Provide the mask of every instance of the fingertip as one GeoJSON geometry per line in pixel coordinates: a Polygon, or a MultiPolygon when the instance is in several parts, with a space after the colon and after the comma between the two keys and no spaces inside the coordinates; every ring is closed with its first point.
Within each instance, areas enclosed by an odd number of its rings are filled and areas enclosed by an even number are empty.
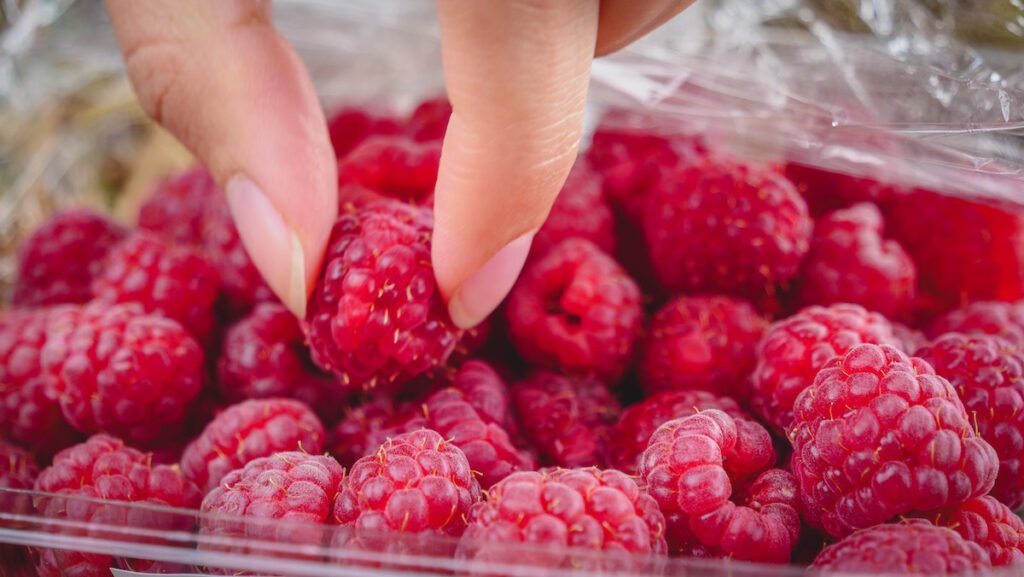
{"type": "Polygon", "coordinates": [[[474,273],[469,276],[455,292],[448,304],[448,310],[453,322],[460,328],[469,329],[478,325],[497,308],[510,292],[526,262],[536,231],[532,230],[520,236],[502,248],[474,273]]]}

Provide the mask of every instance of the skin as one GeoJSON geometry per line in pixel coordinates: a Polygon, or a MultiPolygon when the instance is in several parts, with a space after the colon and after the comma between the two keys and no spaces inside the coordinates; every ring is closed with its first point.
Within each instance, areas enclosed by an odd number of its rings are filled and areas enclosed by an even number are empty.
{"type": "MultiPolygon", "coordinates": [[[[445,139],[435,197],[433,263],[437,282],[455,323],[468,328],[485,319],[509,292],[526,259],[534,233],[541,227],[578,153],[592,58],[618,50],[653,30],[689,5],[694,0],[438,0],[445,81],[454,110],[445,139]]],[[[242,239],[255,264],[283,303],[302,318],[306,301],[318,275],[337,208],[336,165],[323,114],[308,73],[290,45],[273,27],[269,0],[106,0],[106,5],[123,52],[128,74],[144,110],[188,147],[223,187],[242,239]]]]}

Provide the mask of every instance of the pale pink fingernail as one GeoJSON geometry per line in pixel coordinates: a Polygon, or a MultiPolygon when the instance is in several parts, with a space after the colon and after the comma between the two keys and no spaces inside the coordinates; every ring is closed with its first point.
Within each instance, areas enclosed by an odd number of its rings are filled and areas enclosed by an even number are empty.
{"type": "Polygon", "coordinates": [[[475,273],[462,283],[449,302],[448,309],[453,322],[461,328],[467,329],[475,326],[493,312],[510,291],[517,279],[525,263],[536,231],[530,231],[512,241],[500,250],[475,273]]]}
{"type": "Polygon", "coordinates": [[[255,266],[284,305],[300,318],[305,316],[306,300],[305,261],[301,244],[297,234],[285,221],[261,189],[251,180],[238,174],[229,180],[225,188],[226,198],[241,239],[255,266]]]}

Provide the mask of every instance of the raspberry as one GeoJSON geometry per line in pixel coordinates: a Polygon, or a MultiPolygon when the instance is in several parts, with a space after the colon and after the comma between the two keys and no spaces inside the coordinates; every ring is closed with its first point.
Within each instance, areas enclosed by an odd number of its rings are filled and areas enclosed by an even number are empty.
{"type": "Polygon", "coordinates": [[[904,247],[916,263],[922,292],[938,299],[941,305],[948,307],[976,300],[991,300],[1010,301],[1024,299],[1024,217],[975,202],[924,190],[917,190],[909,194],[897,196],[886,213],[889,233],[904,247]],[[943,234],[935,234],[935,223],[941,223],[943,234]]]}
{"type": "Polygon", "coordinates": [[[218,485],[228,473],[257,458],[270,456],[276,453],[296,450],[317,454],[323,450],[326,438],[324,426],[309,407],[300,402],[287,399],[262,399],[241,402],[228,408],[215,417],[199,436],[188,445],[181,458],[182,471],[188,479],[207,491],[218,485]]]}
{"type": "Polygon", "coordinates": [[[949,312],[933,322],[925,333],[933,339],[949,332],[955,332],[967,334],[987,334],[1001,337],[1020,347],[1024,347],[1024,302],[1011,303],[988,301],[981,301],[971,303],[960,309],[949,312]]]}
{"type": "Polygon", "coordinates": [[[233,540],[250,540],[300,546],[320,546],[328,529],[326,523],[332,518],[332,511],[344,474],[343,468],[331,457],[291,451],[278,453],[249,461],[245,466],[230,472],[206,495],[201,508],[203,512],[217,514],[202,518],[200,534],[208,538],[200,547],[206,549],[227,548],[238,554],[246,553],[243,545],[215,545],[216,541],[233,540]]]}
{"type": "Polygon", "coordinates": [[[897,186],[881,182],[869,177],[855,176],[799,163],[791,162],[786,165],[785,174],[794,184],[807,203],[812,215],[819,216],[835,210],[841,210],[859,203],[870,202],[883,202],[891,199],[902,192],[897,186]]]}
{"type": "Polygon", "coordinates": [[[998,470],[998,458],[991,446],[975,434],[968,415],[954,388],[923,360],[910,357],[889,345],[859,344],[825,364],[810,387],[801,393],[794,404],[795,418],[788,432],[794,448],[792,470],[800,483],[806,521],[835,537],[843,537],[857,530],[912,512],[925,512],[957,505],[991,490],[998,470]]]}
{"type": "Polygon", "coordinates": [[[440,96],[420,103],[412,113],[407,121],[406,132],[419,142],[433,141],[439,141],[443,139],[452,113],[452,107],[446,96],[440,96]]]}
{"type": "Polygon", "coordinates": [[[721,159],[707,159],[682,168],[663,178],[650,194],[643,223],[644,235],[656,275],[665,289],[675,292],[713,292],[751,298],[770,297],[795,277],[808,248],[813,223],[809,217],[806,205],[791,183],[771,168],[748,165],[721,159]]]}
{"type": "Polygon", "coordinates": [[[19,247],[17,262],[17,277],[13,289],[12,301],[15,306],[29,307],[68,303],[80,304],[89,301],[92,296],[90,285],[93,278],[100,272],[104,255],[126,234],[123,228],[105,217],[85,209],[77,209],[55,214],[34,231],[19,247]]]}
{"type": "Polygon", "coordinates": [[[541,455],[543,464],[565,467],[598,466],[602,463],[600,457],[611,428],[617,421],[623,407],[602,382],[590,379],[571,378],[544,371],[538,371],[511,388],[512,397],[524,434],[541,455]]]}
{"type": "Polygon", "coordinates": [[[636,469],[638,458],[647,447],[650,437],[662,424],[673,419],[690,415],[709,409],[718,409],[737,419],[749,419],[749,415],[744,412],[736,401],[729,397],[721,397],[709,392],[696,390],[658,392],[637,404],[626,408],[610,433],[606,449],[606,460],[609,466],[632,474],[636,469]]]}
{"type": "Polygon", "coordinates": [[[571,171],[550,212],[546,221],[534,238],[531,250],[531,258],[540,258],[567,238],[582,238],[588,240],[607,254],[614,254],[616,249],[616,239],[614,215],[610,207],[603,197],[600,177],[585,161],[576,163],[571,171]]]}
{"type": "MultiPolygon", "coordinates": [[[[30,515],[33,511],[32,497],[28,495],[4,491],[8,490],[32,490],[40,469],[31,454],[17,446],[0,441],[0,510],[7,514],[20,515],[30,515]]],[[[22,549],[14,546],[0,544],[0,575],[5,575],[3,568],[9,568],[27,563],[22,549]]]]}
{"type": "Polygon", "coordinates": [[[229,311],[235,314],[246,310],[259,302],[276,301],[276,298],[251,260],[242,242],[223,194],[219,192],[208,199],[204,217],[204,231],[202,237],[202,244],[207,257],[220,273],[223,292],[227,298],[229,311]]]}
{"type": "Polygon", "coordinates": [[[987,554],[976,544],[965,540],[952,530],[934,525],[922,519],[909,519],[896,524],[879,525],[861,530],[824,549],[814,561],[812,568],[824,574],[867,574],[880,573],[887,575],[959,575],[991,568],[991,563],[987,554]]]}
{"type": "MultiPolygon", "coordinates": [[[[114,502],[144,503],[159,506],[195,509],[202,497],[197,487],[184,478],[177,466],[153,465],[151,455],[126,446],[122,440],[101,434],[56,454],[52,465],[42,471],[35,483],[35,490],[57,494],[37,500],[37,509],[46,517],[67,519],[77,526],[95,522],[99,538],[104,532],[103,527],[117,527],[123,530],[142,530],[156,532],[189,531],[193,520],[185,516],[171,515],[146,515],[114,502]],[[75,501],[76,497],[93,499],[93,501],[75,501]],[[104,504],[94,500],[111,501],[104,504]]],[[[115,559],[109,555],[43,548],[37,566],[40,577],[62,577],[73,568],[75,575],[96,576],[107,574],[115,559]]],[[[154,562],[142,560],[122,560],[136,571],[146,571],[154,562]]],[[[82,529],[68,528],[76,532],[82,529]]]]}
{"type": "Polygon", "coordinates": [[[661,308],[652,319],[638,369],[642,385],[648,391],[683,389],[703,389],[726,395],[741,392],[741,387],[753,370],[757,360],[756,347],[769,323],[747,302],[723,296],[684,296],[672,300],[661,308]]]}
{"type": "Polygon", "coordinates": [[[341,187],[355,185],[394,199],[427,206],[432,204],[434,188],[437,178],[441,149],[441,141],[417,142],[407,137],[395,136],[369,136],[338,162],[338,180],[341,187]]]}
{"type": "Polygon", "coordinates": [[[40,356],[47,337],[47,326],[52,318],[69,309],[71,304],[50,309],[16,310],[0,313],[0,436],[21,443],[44,456],[48,456],[76,442],[80,435],[70,426],[62,415],[58,401],[48,394],[47,378],[43,371],[40,356]]]}
{"type": "Polygon", "coordinates": [[[929,363],[938,375],[948,380],[956,390],[977,433],[994,448],[999,458],[999,472],[991,494],[1014,510],[1024,505],[1024,382],[1024,353],[1016,346],[998,337],[982,334],[970,335],[949,332],[914,354],[929,363]]]}
{"type": "Polygon", "coordinates": [[[139,231],[131,235],[108,252],[102,272],[93,280],[92,288],[96,301],[109,304],[126,303],[138,303],[146,313],[159,315],[178,322],[202,343],[210,341],[215,324],[214,307],[219,291],[219,272],[197,252],[188,248],[172,245],[151,234],[139,231]]]}
{"type": "Polygon", "coordinates": [[[762,472],[748,489],[735,496],[727,463],[735,459],[742,463],[741,469],[751,469],[757,462],[762,470],[770,464],[762,458],[764,442],[770,448],[770,438],[764,428],[758,443],[749,444],[749,426],[745,425],[744,442],[739,444],[740,433],[735,419],[720,411],[712,409],[697,414],[673,420],[661,425],[650,438],[648,446],[639,459],[639,474],[669,520],[670,546],[683,552],[695,547],[705,555],[718,557],[724,556],[741,560],[780,563],[788,562],[799,539],[800,523],[795,482],[791,474],[780,469],[769,469],[762,472]]]}
{"type": "Polygon", "coordinates": [[[388,396],[382,395],[373,398],[363,404],[348,410],[346,415],[335,425],[330,434],[330,453],[338,459],[342,465],[351,466],[359,459],[371,454],[374,448],[382,444],[388,439],[412,430],[412,424],[423,425],[421,406],[413,402],[403,403],[396,403],[388,396]]]}
{"type": "Polygon", "coordinates": [[[54,394],[58,395],[64,417],[78,430],[88,433],[101,431],[119,435],[134,443],[146,444],[173,436],[175,427],[182,424],[188,413],[189,406],[199,393],[203,381],[204,367],[203,351],[196,342],[178,323],[161,317],[141,315],[136,305],[113,305],[92,304],[82,307],[71,307],[54,315],[48,326],[48,337],[41,353],[42,370],[53,377],[54,394]]]}
{"type": "Polygon", "coordinates": [[[300,400],[316,410],[326,419],[336,416],[342,403],[340,387],[333,378],[323,373],[312,363],[298,319],[282,305],[275,303],[264,303],[256,306],[246,317],[229,328],[225,334],[217,367],[221,392],[228,401],[235,402],[251,398],[285,397],[300,400]]]}
{"type": "Polygon", "coordinates": [[[908,354],[915,354],[916,351],[927,344],[928,340],[922,332],[899,322],[891,322],[893,333],[898,343],[900,349],[908,354]]]}
{"type": "Polygon", "coordinates": [[[138,218],[139,228],[153,232],[177,244],[188,246],[196,246],[201,245],[205,227],[204,213],[208,203],[220,193],[209,172],[202,168],[193,168],[168,176],[159,182],[139,211],[138,218]]]}
{"type": "Polygon", "coordinates": [[[956,508],[927,516],[935,525],[951,528],[966,540],[980,545],[988,554],[993,566],[1024,565],[1024,522],[1007,506],[991,496],[983,496],[968,501],[956,508]]]}
{"type": "Polygon", "coordinates": [[[466,526],[466,518],[471,506],[481,499],[481,489],[464,454],[435,431],[421,429],[385,441],[374,454],[358,459],[342,483],[333,510],[334,522],[347,529],[340,532],[332,544],[336,547],[366,548],[396,552],[405,548],[407,536],[436,535],[450,537],[460,537],[466,526]]]}
{"type": "Polygon", "coordinates": [[[542,258],[528,265],[509,296],[506,311],[510,335],[516,349],[524,359],[541,367],[572,374],[597,377],[610,383],[618,380],[632,361],[634,346],[643,321],[640,289],[614,260],[588,241],[574,238],[565,241],[542,258]]]}
{"type": "Polygon", "coordinates": [[[401,125],[396,119],[356,107],[349,107],[340,110],[328,120],[328,129],[331,142],[337,158],[342,158],[350,152],[358,145],[372,135],[392,135],[401,133],[401,125]]]}
{"type": "Polygon", "coordinates": [[[875,205],[864,203],[828,214],[816,223],[809,253],[803,264],[798,300],[802,306],[818,304],[823,305],[844,302],[858,304],[892,318],[902,318],[909,314],[915,301],[917,273],[913,261],[896,241],[882,239],[883,225],[882,214],[875,205]]]}
{"type": "Polygon", "coordinates": [[[485,500],[473,506],[458,554],[460,558],[472,561],[535,565],[555,569],[643,572],[654,557],[664,555],[667,549],[664,535],[665,521],[655,501],[638,486],[635,480],[618,471],[584,468],[547,470],[540,472],[521,472],[510,475],[487,491],[485,500]],[[517,543],[530,544],[529,548],[508,547],[517,543]],[[601,551],[601,556],[593,556],[593,551],[601,551]]]}
{"type": "Polygon", "coordinates": [[[313,292],[307,314],[307,332],[314,362],[337,375],[347,389],[395,391],[415,378],[440,368],[445,364],[462,334],[448,318],[447,309],[436,286],[431,265],[430,245],[434,215],[430,209],[411,206],[395,201],[378,201],[342,215],[334,226],[323,270],[313,292]]]}
{"type": "Polygon", "coordinates": [[[796,314],[773,324],[765,334],[758,348],[758,362],[751,379],[751,406],[760,417],[780,431],[786,429],[793,420],[792,409],[797,396],[811,384],[819,370],[834,357],[843,354],[855,345],[865,343],[899,345],[889,322],[879,314],[867,311],[858,305],[838,304],[827,307],[807,307],[796,314]]]}

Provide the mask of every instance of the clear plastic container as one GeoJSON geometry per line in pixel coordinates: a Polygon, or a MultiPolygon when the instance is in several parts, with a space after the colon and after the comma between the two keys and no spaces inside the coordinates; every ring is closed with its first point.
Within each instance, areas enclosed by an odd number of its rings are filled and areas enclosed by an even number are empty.
{"type": "MultiPolygon", "coordinates": [[[[722,0],[705,2],[631,49],[595,63],[588,131],[608,106],[633,111],[605,129],[697,134],[738,154],[772,162],[791,162],[967,198],[1014,212],[1024,207],[1024,71],[996,65],[920,18],[920,5],[912,1],[866,2],[855,12],[871,35],[853,36],[829,25],[819,2],[748,2],[722,0]],[[802,32],[780,32],[773,22],[798,20],[802,32]]],[[[0,554],[65,555],[69,552],[109,556],[114,575],[139,573],[382,577],[386,575],[575,575],[618,574],[704,577],[805,575],[804,568],[758,565],[727,560],[631,558],[590,551],[547,550],[508,543],[471,544],[441,539],[403,540],[387,536],[383,550],[346,550],[328,546],[341,529],[325,526],[315,540],[292,541],[281,536],[310,533],[284,524],[206,515],[189,511],[0,489],[0,503],[15,503],[0,515],[0,554]],[[42,504],[102,508],[104,522],[85,525],[41,513],[42,504]],[[473,546],[492,548],[494,561],[466,560],[458,551],[473,546]],[[203,531],[216,522],[231,526],[230,536],[203,531]]],[[[142,117],[124,80],[118,54],[98,2],[30,2],[0,39],[0,285],[11,280],[13,249],[28,230],[57,207],[85,202],[102,207],[127,220],[154,179],[169,169],[189,163],[189,157],[142,117]]],[[[427,3],[394,3],[281,0],[275,4],[279,26],[293,39],[316,79],[322,100],[332,107],[350,102],[407,107],[442,90],[436,31],[427,3]]],[[[1007,568],[991,575],[1019,575],[1022,570],[1007,568]]],[[[13,565],[3,566],[0,575],[15,574],[13,565]]]]}

